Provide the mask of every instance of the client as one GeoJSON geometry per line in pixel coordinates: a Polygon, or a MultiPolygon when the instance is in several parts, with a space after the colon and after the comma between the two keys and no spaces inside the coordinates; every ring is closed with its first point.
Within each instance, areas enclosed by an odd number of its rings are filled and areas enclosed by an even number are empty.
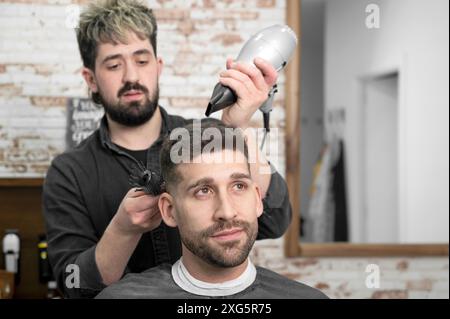
{"type": "Polygon", "coordinates": [[[283,298],[328,298],[316,289],[284,277],[267,269],[256,266],[251,262],[248,256],[257,236],[258,228],[257,218],[263,214],[263,205],[259,188],[250,175],[248,151],[244,136],[238,131],[219,122],[205,120],[198,125],[192,124],[175,130],[165,141],[160,154],[161,171],[165,182],[166,192],[161,195],[158,202],[164,224],[178,228],[182,244],[182,257],[173,264],[163,264],[138,274],[129,274],[116,283],[109,286],[100,293],[96,298],[175,298],[179,299],[194,298],[283,298]],[[175,134],[178,138],[172,139],[175,134]]]}

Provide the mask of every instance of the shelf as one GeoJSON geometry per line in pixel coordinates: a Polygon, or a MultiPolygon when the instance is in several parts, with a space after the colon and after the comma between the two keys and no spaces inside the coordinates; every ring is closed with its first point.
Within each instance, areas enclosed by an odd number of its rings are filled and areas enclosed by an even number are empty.
{"type": "Polygon", "coordinates": [[[43,183],[44,183],[44,178],[0,178],[0,187],[42,187],[43,183]]]}

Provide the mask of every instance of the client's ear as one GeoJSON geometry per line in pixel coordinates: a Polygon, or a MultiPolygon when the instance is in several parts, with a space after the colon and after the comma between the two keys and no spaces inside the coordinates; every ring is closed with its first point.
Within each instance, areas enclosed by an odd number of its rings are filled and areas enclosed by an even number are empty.
{"type": "Polygon", "coordinates": [[[262,214],[263,212],[263,205],[261,193],[259,188],[256,184],[255,186],[257,199],[256,203],[257,206],[256,209],[258,219],[262,214]]]}
{"type": "Polygon", "coordinates": [[[175,208],[173,204],[173,197],[168,193],[164,193],[160,195],[158,202],[158,206],[161,213],[162,218],[165,224],[171,227],[177,227],[177,223],[175,218],[174,215],[175,208]]]}

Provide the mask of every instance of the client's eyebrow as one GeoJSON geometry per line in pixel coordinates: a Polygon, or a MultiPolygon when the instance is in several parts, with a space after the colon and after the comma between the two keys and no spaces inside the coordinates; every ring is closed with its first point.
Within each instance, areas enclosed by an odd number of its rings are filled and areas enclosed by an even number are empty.
{"type": "Polygon", "coordinates": [[[201,185],[208,184],[212,184],[214,181],[214,179],[209,177],[205,177],[207,178],[203,178],[188,186],[187,189],[188,191],[201,185]]]}
{"type": "MultiPolygon", "coordinates": [[[[213,184],[214,183],[214,179],[210,177],[206,177],[199,180],[188,186],[187,189],[188,191],[201,185],[209,184],[213,184]]],[[[241,173],[234,173],[230,175],[230,179],[235,180],[243,179],[247,179],[251,180],[251,178],[249,174],[241,173]]]]}
{"type": "Polygon", "coordinates": [[[251,176],[249,174],[241,173],[235,173],[231,175],[230,178],[234,180],[241,179],[247,179],[251,180],[251,176]]]}

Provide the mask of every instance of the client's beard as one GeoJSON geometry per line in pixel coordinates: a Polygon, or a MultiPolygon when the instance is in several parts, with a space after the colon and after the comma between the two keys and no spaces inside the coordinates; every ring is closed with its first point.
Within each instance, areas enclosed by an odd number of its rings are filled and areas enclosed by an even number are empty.
{"type": "Polygon", "coordinates": [[[180,231],[180,237],[182,242],[189,251],[201,259],[212,265],[224,268],[235,267],[242,264],[247,258],[252,248],[257,236],[258,230],[258,226],[257,222],[249,223],[245,221],[234,220],[232,221],[225,221],[218,222],[206,229],[200,232],[184,231],[180,231]],[[216,232],[231,228],[232,227],[237,227],[242,228],[247,235],[243,242],[235,241],[228,242],[218,247],[209,243],[210,237],[216,232]]]}
{"type": "Polygon", "coordinates": [[[152,118],[158,106],[159,98],[159,86],[157,85],[153,95],[149,98],[149,90],[138,83],[133,83],[128,82],[118,91],[118,98],[128,91],[133,90],[138,90],[144,93],[145,97],[143,101],[134,101],[126,105],[119,102],[116,104],[111,104],[106,101],[100,90],[97,97],[103,106],[106,114],[110,117],[110,119],[122,125],[130,127],[135,127],[144,124],[152,118]]]}

